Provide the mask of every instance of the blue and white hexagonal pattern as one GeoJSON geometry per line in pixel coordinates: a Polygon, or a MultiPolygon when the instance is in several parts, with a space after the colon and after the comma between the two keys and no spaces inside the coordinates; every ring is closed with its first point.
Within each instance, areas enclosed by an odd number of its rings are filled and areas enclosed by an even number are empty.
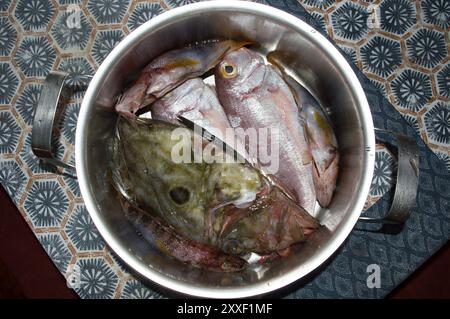
{"type": "Polygon", "coordinates": [[[18,99],[16,103],[15,108],[19,113],[26,124],[31,125],[33,120],[34,113],[37,106],[40,95],[42,88],[42,84],[30,83],[26,84],[18,99]]]}
{"type": "Polygon", "coordinates": [[[28,177],[26,173],[24,173],[23,169],[18,165],[16,161],[12,160],[5,161],[0,161],[0,183],[6,191],[16,204],[18,203],[23,193],[25,187],[28,181],[28,177]]]}
{"type": "Polygon", "coordinates": [[[15,42],[17,38],[17,34],[16,30],[13,25],[9,20],[7,17],[0,17],[0,56],[8,56],[11,52],[15,44],[15,42]]]}
{"type": "MultiPolygon", "coordinates": [[[[73,196],[76,197],[80,198],[81,197],[81,193],[79,187],[78,181],[74,177],[70,176],[64,176],[63,178],[65,183],[69,188],[73,196]]],[[[71,164],[74,165],[73,161],[71,164]]]]}
{"type": "Polygon", "coordinates": [[[425,129],[428,139],[434,143],[437,143],[443,146],[447,146],[450,142],[450,103],[441,102],[437,102],[424,114],[425,129]]]}
{"type": "Polygon", "coordinates": [[[57,2],[61,5],[67,5],[74,4],[81,5],[83,1],[84,0],[57,0],[57,2]]]}
{"type": "Polygon", "coordinates": [[[320,13],[316,12],[313,12],[311,15],[320,27],[321,30],[325,32],[326,30],[326,23],[324,17],[325,16],[320,13]]]}
{"type": "Polygon", "coordinates": [[[374,170],[370,192],[370,196],[376,197],[384,195],[394,184],[394,180],[397,167],[397,163],[395,159],[392,154],[385,149],[380,149],[376,151],[376,157],[374,170]]]}
{"type": "Polygon", "coordinates": [[[68,207],[69,202],[66,194],[59,183],[54,180],[48,180],[40,181],[34,181],[24,203],[24,209],[35,227],[59,227],[68,207]]]}
{"type": "Polygon", "coordinates": [[[113,251],[107,246],[106,245],[107,256],[108,256],[113,260],[116,267],[118,269],[123,272],[127,273],[130,272],[130,269],[120,257],[113,251]]]}
{"type": "MultiPolygon", "coordinates": [[[[31,151],[31,126],[34,111],[42,89],[43,80],[50,70],[63,70],[69,73],[67,85],[77,90],[74,95],[68,96],[53,138],[54,152],[57,158],[74,163],[74,136],[84,87],[108,54],[129,32],[168,9],[199,1],[193,0],[0,0],[0,181],[20,209],[50,257],[64,275],[72,267],[80,268],[80,285],[76,290],[82,298],[160,298],[147,285],[132,276],[127,266],[108,249],[95,228],[82,200],[77,180],[67,174],[63,176],[57,175],[55,169],[41,164],[31,151]]],[[[410,270],[416,267],[439,246],[444,233],[450,231],[450,220],[442,212],[450,212],[448,175],[444,173],[446,167],[450,169],[449,125],[450,71],[447,35],[449,26],[450,1],[444,0],[373,0],[267,0],[270,4],[298,15],[329,34],[352,63],[360,67],[370,80],[357,73],[365,89],[376,121],[381,126],[412,132],[395,112],[391,110],[378,92],[389,98],[406,121],[436,153],[437,157],[430,156],[424,145],[419,146],[427,158],[421,158],[420,188],[417,202],[421,215],[413,214],[401,236],[385,237],[381,235],[353,233],[339,254],[323,272],[293,297],[380,297],[407,275],[398,265],[410,270]],[[367,263],[374,259],[383,265],[383,290],[368,290],[365,283],[367,263]],[[373,7],[377,9],[380,25],[369,25],[373,7]],[[312,19],[304,13],[298,2],[304,4],[312,19]]],[[[391,153],[383,149],[377,149],[374,177],[371,189],[371,205],[388,191],[395,178],[395,161],[391,153]]],[[[370,208],[380,217],[387,202],[383,197],[381,203],[370,208]]]]}
{"type": "Polygon", "coordinates": [[[401,107],[414,111],[419,111],[431,99],[432,95],[431,82],[429,76],[421,72],[410,69],[406,69],[401,72],[393,82],[391,82],[391,87],[397,102],[401,107]]]}
{"type": "Polygon", "coordinates": [[[447,52],[444,34],[437,31],[432,30],[423,28],[417,31],[406,41],[410,60],[418,64],[423,67],[432,68],[436,66],[447,56],[447,52]]]}
{"type": "Polygon", "coordinates": [[[202,1],[206,1],[204,0],[167,0],[165,1],[170,7],[175,8],[181,6],[182,6],[198,2],[202,1]]]}
{"type": "Polygon", "coordinates": [[[121,298],[126,299],[159,299],[163,296],[151,290],[139,281],[133,279],[126,282],[121,295],[121,298]]]}
{"type": "Polygon", "coordinates": [[[332,4],[338,2],[335,0],[304,0],[303,2],[307,5],[308,5],[314,8],[326,8],[330,6],[332,4]]]}
{"type": "Polygon", "coordinates": [[[11,112],[7,111],[0,111],[0,154],[13,153],[16,149],[21,133],[21,129],[11,112]]]}
{"type": "Polygon", "coordinates": [[[343,39],[356,41],[361,39],[367,34],[368,30],[368,26],[367,21],[368,17],[368,13],[364,7],[352,2],[345,2],[335,11],[331,15],[333,30],[336,35],[343,39]]]}
{"type": "Polygon", "coordinates": [[[100,31],[96,34],[95,41],[91,53],[97,63],[100,65],[107,56],[124,37],[123,31],[119,29],[115,30],[100,31]]]}
{"type": "Polygon", "coordinates": [[[378,91],[379,89],[379,93],[380,91],[382,95],[386,94],[386,88],[384,84],[383,83],[373,79],[370,80],[371,82],[378,91]]]}
{"type": "Polygon", "coordinates": [[[9,104],[16,92],[19,83],[19,79],[11,64],[7,62],[0,62],[0,104],[9,104]]]}
{"type": "Polygon", "coordinates": [[[376,36],[364,45],[361,48],[361,57],[363,62],[364,68],[377,75],[386,78],[394,72],[402,62],[400,47],[400,43],[380,36],[376,36]]]}
{"type": "Polygon", "coordinates": [[[15,60],[23,74],[28,77],[45,77],[53,67],[54,63],[56,59],[56,55],[46,36],[28,36],[23,38],[16,53],[15,60]]]}
{"type": "Polygon", "coordinates": [[[421,5],[423,13],[423,18],[425,22],[439,27],[445,29],[450,28],[450,2],[446,0],[422,0],[421,5]]]}
{"type": "Polygon", "coordinates": [[[69,74],[66,80],[66,84],[76,90],[79,90],[83,88],[86,88],[89,83],[91,78],[94,74],[94,70],[92,66],[88,60],[84,57],[75,57],[71,58],[66,58],[61,61],[59,66],[59,70],[65,71],[69,74]]]}
{"type": "Polygon", "coordinates": [[[0,12],[4,11],[5,13],[8,10],[12,1],[13,0],[4,0],[0,1],[0,12]]]}
{"type": "Polygon", "coordinates": [[[80,269],[80,278],[79,287],[75,288],[80,297],[90,299],[107,299],[113,297],[118,283],[118,277],[109,264],[105,260],[104,258],[81,258],[76,262],[80,269]]]}
{"type": "Polygon", "coordinates": [[[448,170],[449,169],[450,171],[450,156],[447,154],[449,153],[437,152],[437,157],[444,162],[448,170]]]}
{"type": "Polygon", "coordinates": [[[48,24],[55,11],[53,4],[50,0],[18,0],[14,13],[15,18],[18,20],[22,28],[26,31],[44,31],[48,24]]]}
{"type": "Polygon", "coordinates": [[[60,49],[64,52],[73,52],[85,50],[88,43],[92,27],[89,21],[85,16],[83,11],[60,11],[51,29],[51,35],[60,49]],[[77,22],[72,23],[72,20],[77,22]]]}
{"type": "Polygon", "coordinates": [[[129,6],[131,0],[89,0],[87,4],[87,8],[94,18],[98,24],[112,24],[121,22],[129,6]]]}
{"type": "Polygon", "coordinates": [[[415,24],[416,20],[416,10],[413,1],[407,0],[385,0],[380,3],[381,25],[382,30],[395,34],[400,35],[405,33],[411,26],[415,24]]]}
{"type": "Polygon", "coordinates": [[[449,63],[445,66],[444,66],[442,70],[437,73],[437,76],[438,88],[440,95],[450,98],[450,63],[449,63]]]}
{"type": "Polygon", "coordinates": [[[31,148],[31,133],[27,133],[25,136],[24,142],[21,149],[19,153],[19,158],[26,166],[31,172],[32,175],[36,176],[42,174],[54,173],[55,171],[54,167],[46,165],[43,165],[33,152],[31,148]]]}
{"type": "Polygon", "coordinates": [[[70,104],[66,106],[62,115],[61,124],[61,130],[64,136],[69,143],[73,145],[75,144],[75,133],[77,124],[79,109],[80,111],[80,104],[76,103],[74,104],[70,104]]]}
{"type": "Polygon", "coordinates": [[[38,234],[37,236],[41,244],[44,248],[47,253],[60,271],[60,272],[65,273],[72,257],[72,255],[61,235],[58,233],[45,233],[43,234],[38,234]]]}
{"type": "Polygon", "coordinates": [[[75,207],[65,227],[65,231],[77,250],[82,251],[94,251],[103,250],[105,246],[103,239],[96,228],[92,220],[87,211],[85,206],[80,204],[75,207]]]}
{"type": "Polygon", "coordinates": [[[143,2],[136,5],[135,9],[129,18],[127,25],[129,29],[133,31],[138,27],[152,18],[160,14],[164,11],[159,3],[151,3],[143,2]]]}
{"type": "Polygon", "coordinates": [[[350,62],[356,65],[357,65],[357,54],[355,50],[355,48],[340,44],[339,47],[345,54],[350,62]]]}

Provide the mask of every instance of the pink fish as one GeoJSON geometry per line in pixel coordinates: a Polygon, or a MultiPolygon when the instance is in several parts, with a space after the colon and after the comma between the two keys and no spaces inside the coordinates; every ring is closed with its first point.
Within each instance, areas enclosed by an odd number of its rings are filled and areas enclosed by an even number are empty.
{"type": "Polygon", "coordinates": [[[210,41],[199,44],[200,45],[189,46],[179,49],[169,51],[158,57],[145,67],[137,79],[125,92],[115,107],[116,111],[128,117],[132,117],[139,109],[150,104],[190,78],[194,78],[202,75],[209,70],[215,67],[226,52],[239,48],[248,43],[229,40],[223,41],[210,41]]]}
{"type": "Polygon", "coordinates": [[[284,79],[291,89],[295,99],[300,109],[300,116],[305,124],[308,143],[314,163],[313,168],[313,174],[317,200],[322,207],[326,207],[330,204],[336,185],[339,169],[339,157],[337,140],[330,122],[317,101],[300,83],[287,74],[280,61],[283,55],[281,52],[273,52],[268,55],[268,60],[278,66],[282,73],[284,79]]]}
{"type": "Polygon", "coordinates": [[[313,179],[312,158],[307,142],[303,125],[299,122],[299,111],[294,98],[290,89],[278,72],[271,65],[266,65],[263,58],[258,54],[246,48],[241,49],[227,53],[221,62],[215,68],[216,88],[219,99],[233,127],[240,127],[244,129],[253,128],[277,128],[279,133],[278,143],[279,147],[279,169],[274,175],[294,197],[299,204],[309,213],[313,213],[315,208],[316,196],[313,179]]]}
{"type": "Polygon", "coordinates": [[[199,78],[195,78],[187,81],[167,94],[163,97],[155,102],[151,107],[152,118],[169,122],[174,124],[178,124],[178,118],[182,116],[202,127],[206,129],[213,134],[224,140],[228,129],[233,132],[226,115],[221,106],[214,91],[199,78]]]}

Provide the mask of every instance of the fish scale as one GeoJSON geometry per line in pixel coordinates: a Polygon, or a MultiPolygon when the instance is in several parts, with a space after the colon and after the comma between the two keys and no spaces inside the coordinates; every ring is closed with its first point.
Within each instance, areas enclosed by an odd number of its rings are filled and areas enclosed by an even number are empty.
{"type": "MultiPolygon", "coordinates": [[[[260,55],[246,48],[241,49],[227,53],[221,63],[217,65],[215,70],[216,88],[220,102],[229,118],[239,118],[242,129],[275,127],[279,128],[279,170],[273,174],[294,196],[300,205],[310,213],[314,213],[316,197],[313,179],[311,156],[307,143],[304,130],[300,123],[297,105],[289,88],[279,74],[271,66],[267,65],[260,55]],[[223,67],[230,65],[237,70],[236,74],[228,75],[223,67]]],[[[263,170],[268,169],[262,165],[263,170]]]]}

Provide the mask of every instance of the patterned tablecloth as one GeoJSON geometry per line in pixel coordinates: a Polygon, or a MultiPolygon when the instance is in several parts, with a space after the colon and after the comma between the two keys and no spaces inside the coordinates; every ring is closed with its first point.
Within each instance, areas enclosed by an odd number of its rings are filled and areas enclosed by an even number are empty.
{"type": "MultiPolygon", "coordinates": [[[[421,151],[419,195],[416,208],[401,235],[391,236],[361,231],[359,223],[345,244],[333,258],[309,279],[279,292],[277,296],[300,298],[333,297],[358,297],[379,298],[384,296],[412,272],[448,240],[450,233],[450,31],[450,2],[446,0],[374,0],[370,1],[348,0],[258,0],[291,13],[313,25],[334,41],[354,66],[368,97],[376,127],[389,129],[416,137],[421,151]],[[381,288],[370,289],[367,285],[367,265],[378,264],[381,270],[381,288]]],[[[151,298],[163,296],[131,273],[104,243],[86,211],[76,180],[41,167],[30,149],[30,136],[33,113],[46,75],[51,70],[64,70],[70,73],[68,83],[80,87],[89,83],[89,78],[119,41],[141,24],[166,10],[196,1],[190,0],[139,1],[123,0],[0,0],[0,181],[55,264],[65,277],[70,277],[74,269],[79,272],[79,284],[75,289],[82,298],[151,298]]],[[[381,197],[391,189],[396,163],[391,153],[381,144],[377,150],[375,174],[365,214],[380,215],[388,208],[388,196],[381,197]]],[[[68,97],[59,120],[54,144],[55,152],[59,158],[73,163],[75,126],[83,92],[68,97]]]]}

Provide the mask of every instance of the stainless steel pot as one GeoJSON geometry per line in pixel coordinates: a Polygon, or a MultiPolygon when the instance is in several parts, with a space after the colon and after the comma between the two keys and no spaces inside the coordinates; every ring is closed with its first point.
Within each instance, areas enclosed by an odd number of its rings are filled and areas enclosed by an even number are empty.
{"type": "MultiPolygon", "coordinates": [[[[109,55],[95,74],[84,97],[79,116],[76,134],[76,171],[83,199],[96,226],[110,247],[133,269],[143,276],[163,286],[186,294],[205,297],[245,297],[267,293],[300,279],[318,267],[336,251],[352,230],[359,217],[368,194],[374,169],[375,145],[375,135],[370,109],[363,90],[355,74],[345,59],[329,41],[306,23],[275,8],[253,3],[237,1],[211,1],[185,6],[165,13],[149,21],[127,36],[109,55]],[[193,42],[213,38],[249,39],[261,44],[262,48],[268,51],[279,49],[287,53],[285,63],[327,108],[335,127],[341,154],[340,174],[334,198],[329,208],[318,211],[316,216],[325,227],[314,235],[297,254],[280,260],[267,267],[253,267],[238,273],[214,273],[187,266],[171,258],[155,253],[125,219],[116,198],[116,193],[109,181],[107,168],[110,157],[105,142],[112,134],[117,115],[112,111],[116,100],[125,86],[134,79],[141,69],[155,57],[168,50],[193,42]]],[[[36,154],[57,165],[62,164],[53,158],[50,151],[51,128],[60,91],[64,81],[64,75],[54,71],[48,77],[36,112],[33,133],[33,148],[36,154]]],[[[404,213],[412,203],[410,199],[402,207],[404,213]]],[[[414,152],[414,147],[406,144],[405,148],[414,152]]],[[[407,170],[401,176],[411,172],[407,170]]]]}

